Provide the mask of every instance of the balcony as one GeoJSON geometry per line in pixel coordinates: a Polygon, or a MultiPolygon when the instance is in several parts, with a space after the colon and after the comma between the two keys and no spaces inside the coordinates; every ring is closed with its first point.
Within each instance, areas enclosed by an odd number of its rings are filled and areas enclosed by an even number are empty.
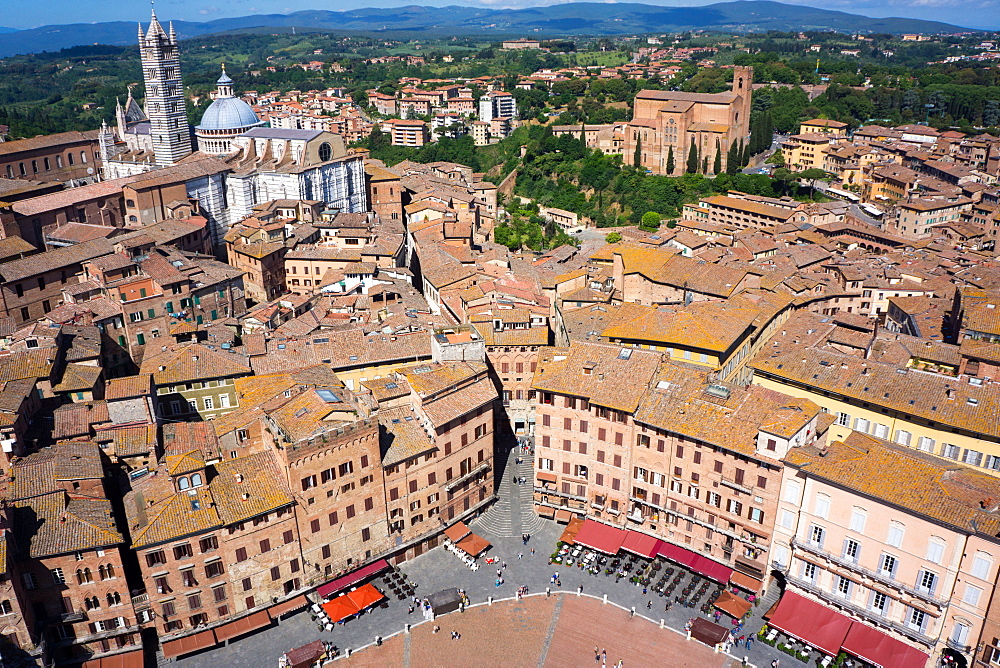
{"type": "Polygon", "coordinates": [[[970,646],[961,644],[957,642],[951,638],[948,638],[946,642],[948,647],[962,653],[967,654],[971,654],[974,649],[970,646]]]}
{"type": "Polygon", "coordinates": [[[722,478],[719,482],[724,486],[725,486],[748,495],[753,495],[753,488],[745,485],[734,480],[726,478],[722,478]]]}
{"type": "Polygon", "coordinates": [[[62,613],[56,616],[56,619],[61,622],[68,623],[73,623],[85,621],[87,618],[86,612],[82,611],[71,611],[62,613]]]}
{"type": "Polygon", "coordinates": [[[136,594],[131,597],[132,605],[136,611],[149,608],[150,607],[148,594],[144,591],[136,594]]]}
{"type": "Polygon", "coordinates": [[[908,586],[888,575],[868,569],[859,565],[853,561],[830,553],[815,545],[797,538],[792,538],[792,546],[819,556],[828,561],[886,586],[908,594],[942,609],[948,605],[948,600],[935,598],[927,592],[908,586]]]}
{"type": "Polygon", "coordinates": [[[483,462],[468,472],[448,482],[445,486],[445,491],[450,492],[489,470],[490,466],[489,462],[483,462]]]}

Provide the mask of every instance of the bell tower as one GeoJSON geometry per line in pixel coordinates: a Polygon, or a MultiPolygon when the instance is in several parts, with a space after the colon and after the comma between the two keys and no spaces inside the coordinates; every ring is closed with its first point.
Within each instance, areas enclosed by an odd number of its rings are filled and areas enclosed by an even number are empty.
{"type": "Polygon", "coordinates": [[[193,152],[181,78],[177,38],[171,22],[168,34],[160,24],[154,10],[148,30],[144,34],[141,24],[139,28],[139,44],[146,91],[145,106],[150,125],[151,139],[157,165],[163,166],[171,165],[193,152]]]}

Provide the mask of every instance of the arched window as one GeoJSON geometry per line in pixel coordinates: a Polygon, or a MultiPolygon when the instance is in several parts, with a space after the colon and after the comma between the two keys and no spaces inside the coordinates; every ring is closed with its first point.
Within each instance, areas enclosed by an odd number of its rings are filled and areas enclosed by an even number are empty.
{"type": "Polygon", "coordinates": [[[135,204],[134,200],[128,199],[126,201],[126,207],[130,208],[134,208],[135,204]]]}
{"type": "Polygon", "coordinates": [[[191,477],[191,483],[192,487],[198,487],[202,485],[202,476],[198,473],[194,473],[191,477]]]}
{"type": "Polygon", "coordinates": [[[11,165],[7,165],[6,170],[7,178],[13,179],[14,177],[14,173],[13,168],[11,165]]]}
{"type": "Polygon", "coordinates": [[[83,572],[81,569],[77,569],[76,573],[76,577],[79,584],[85,583],[84,582],[83,576],[83,572]]]}
{"type": "Polygon", "coordinates": [[[82,164],[86,164],[88,162],[86,152],[82,151],[81,151],[80,155],[82,164]]]}
{"type": "Polygon", "coordinates": [[[44,170],[46,171],[50,171],[51,169],[50,159],[46,156],[43,160],[44,170]]]}
{"type": "Polygon", "coordinates": [[[743,77],[739,77],[738,80],[738,89],[741,90],[743,89],[744,83],[743,77]]]}
{"type": "Polygon", "coordinates": [[[109,592],[106,597],[107,601],[109,607],[121,604],[121,598],[119,592],[109,592]]]}
{"type": "Polygon", "coordinates": [[[25,176],[26,174],[25,164],[21,161],[19,164],[19,171],[21,176],[25,176]]]}
{"type": "Polygon", "coordinates": [[[36,160],[32,160],[31,162],[32,172],[36,174],[39,172],[37,162],[36,160]]]}
{"type": "Polygon", "coordinates": [[[107,576],[105,568],[103,564],[99,566],[99,576],[102,581],[108,578],[107,577],[107,576]]]}
{"type": "Polygon", "coordinates": [[[106,570],[108,578],[112,578],[115,577],[115,572],[114,567],[111,563],[106,565],[106,570]]]}
{"type": "Polygon", "coordinates": [[[75,164],[74,157],[72,153],[73,152],[68,152],[67,155],[69,165],[72,166],[75,164]]]}
{"type": "Polygon", "coordinates": [[[178,478],[178,488],[181,490],[185,490],[189,488],[190,484],[189,480],[185,477],[178,478]]]}
{"type": "Polygon", "coordinates": [[[60,155],[56,155],[55,160],[56,158],[56,164],[57,168],[61,168],[63,167],[63,163],[62,156],[60,155]]]}
{"type": "Polygon", "coordinates": [[[85,568],[83,572],[84,580],[84,581],[88,583],[92,582],[92,574],[90,569],[89,568],[85,568]]]}

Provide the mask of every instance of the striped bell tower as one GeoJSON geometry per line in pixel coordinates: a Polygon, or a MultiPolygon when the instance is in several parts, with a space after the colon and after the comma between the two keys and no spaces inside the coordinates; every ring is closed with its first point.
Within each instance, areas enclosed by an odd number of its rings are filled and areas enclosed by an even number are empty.
{"type": "Polygon", "coordinates": [[[148,30],[144,33],[141,24],[139,28],[139,42],[146,92],[145,101],[146,113],[151,125],[151,138],[157,165],[163,166],[171,165],[193,152],[189,126],[187,119],[176,34],[171,22],[168,34],[163,28],[157,18],[154,10],[148,30]]]}

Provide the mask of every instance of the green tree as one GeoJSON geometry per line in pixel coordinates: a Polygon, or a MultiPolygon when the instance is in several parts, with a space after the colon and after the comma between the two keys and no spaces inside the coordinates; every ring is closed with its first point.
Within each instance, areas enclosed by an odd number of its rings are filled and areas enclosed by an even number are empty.
{"type": "Polygon", "coordinates": [[[662,216],[660,213],[653,211],[648,211],[642,216],[640,226],[641,228],[648,231],[654,231],[658,229],[662,220],[662,216]]]}
{"type": "Polygon", "coordinates": [[[636,168],[640,168],[641,166],[642,149],[641,136],[637,139],[633,159],[633,164],[636,168]]]}
{"type": "Polygon", "coordinates": [[[809,168],[797,174],[797,176],[800,181],[805,180],[809,181],[810,187],[811,188],[810,197],[812,199],[815,193],[815,185],[816,181],[827,177],[827,174],[824,170],[816,168],[809,168]]]}
{"type": "Polygon", "coordinates": [[[732,142],[729,147],[727,153],[726,173],[733,176],[739,172],[739,156],[737,152],[737,142],[732,142]]]}
{"type": "Polygon", "coordinates": [[[622,235],[617,232],[612,232],[607,235],[605,239],[606,243],[618,243],[622,241],[622,235]]]}
{"type": "Polygon", "coordinates": [[[715,150],[715,154],[713,166],[713,174],[719,174],[721,171],[721,145],[719,140],[717,138],[715,150]]]}
{"type": "Polygon", "coordinates": [[[785,165],[785,161],[780,145],[775,151],[766,161],[767,164],[772,164],[781,167],[785,165]]]}
{"type": "Polygon", "coordinates": [[[666,162],[666,171],[668,175],[673,175],[675,168],[675,163],[674,156],[673,147],[671,144],[668,148],[668,154],[666,162]]]}
{"type": "Polygon", "coordinates": [[[692,140],[689,151],[687,162],[687,173],[693,174],[698,172],[699,162],[697,147],[693,139],[692,140]]]}

